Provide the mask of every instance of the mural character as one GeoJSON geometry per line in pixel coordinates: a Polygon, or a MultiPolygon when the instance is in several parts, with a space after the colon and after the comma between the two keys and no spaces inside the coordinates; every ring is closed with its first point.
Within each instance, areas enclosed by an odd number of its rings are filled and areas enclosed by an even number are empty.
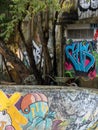
{"type": "Polygon", "coordinates": [[[49,109],[47,97],[44,94],[40,93],[32,93],[25,95],[22,100],[21,105],[21,110],[20,110],[23,115],[27,118],[28,122],[24,127],[23,125],[23,130],[33,130],[31,129],[35,130],[37,129],[38,130],[51,130],[52,128],[52,121],[54,118],[55,113],[54,112],[50,112],[49,109]]]}
{"type": "Polygon", "coordinates": [[[13,126],[12,125],[11,117],[10,116],[7,112],[6,110],[2,110],[4,111],[0,111],[0,130],[15,130],[13,126]]]}
{"type": "Polygon", "coordinates": [[[3,91],[0,91],[0,130],[22,130],[21,127],[21,125],[25,125],[27,123],[27,119],[19,112],[19,109],[17,109],[16,105],[19,101],[21,97],[21,94],[17,92],[13,93],[15,94],[10,94],[6,95],[3,91]]]}
{"type": "Polygon", "coordinates": [[[23,96],[19,93],[15,93],[11,95],[7,95],[0,91],[0,97],[1,95],[0,102],[0,130],[64,130],[66,123],[63,121],[59,122],[59,120],[57,119],[55,119],[55,112],[52,112],[49,110],[48,101],[47,97],[44,94],[40,93],[29,93],[24,96],[23,96]]]}

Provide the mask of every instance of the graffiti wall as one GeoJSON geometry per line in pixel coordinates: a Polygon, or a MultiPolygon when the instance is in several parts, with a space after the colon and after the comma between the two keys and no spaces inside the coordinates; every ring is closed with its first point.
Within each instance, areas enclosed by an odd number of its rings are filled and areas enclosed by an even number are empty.
{"type": "Polygon", "coordinates": [[[79,19],[82,19],[91,17],[91,19],[93,14],[94,17],[98,16],[98,1],[96,0],[78,0],[78,13],[79,19]]]}
{"type": "Polygon", "coordinates": [[[71,43],[66,45],[65,48],[65,70],[66,72],[65,77],[66,75],[66,74],[72,77],[77,76],[82,76],[86,77],[86,76],[90,78],[91,79],[95,78],[98,73],[97,69],[98,65],[97,59],[98,55],[97,50],[97,46],[95,45],[97,45],[96,41],[86,41],[72,42],[71,40],[71,43]]]}
{"type": "Polygon", "coordinates": [[[96,0],[78,0],[78,6],[81,11],[85,11],[89,10],[96,11],[98,8],[98,1],[96,0]]]}
{"type": "Polygon", "coordinates": [[[0,88],[0,130],[97,130],[98,128],[98,95],[95,90],[91,90],[76,88],[71,88],[62,89],[59,87],[57,88],[52,86],[51,88],[46,86],[47,90],[44,89],[44,87],[42,88],[39,89],[27,86],[24,88],[22,88],[18,86],[18,90],[14,87],[5,87],[1,90],[0,88]]]}

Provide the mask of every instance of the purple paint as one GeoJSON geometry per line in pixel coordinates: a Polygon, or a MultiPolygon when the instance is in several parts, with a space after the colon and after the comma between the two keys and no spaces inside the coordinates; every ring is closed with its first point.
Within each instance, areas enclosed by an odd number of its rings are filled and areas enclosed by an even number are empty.
{"type": "Polygon", "coordinates": [[[21,108],[21,104],[23,97],[22,95],[21,97],[15,105],[18,110],[22,109],[21,108]]]}
{"type": "Polygon", "coordinates": [[[61,122],[62,124],[62,120],[57,120],[53,121],[53,123],[52,130],[59,130],[59,126],[61,122]]]}

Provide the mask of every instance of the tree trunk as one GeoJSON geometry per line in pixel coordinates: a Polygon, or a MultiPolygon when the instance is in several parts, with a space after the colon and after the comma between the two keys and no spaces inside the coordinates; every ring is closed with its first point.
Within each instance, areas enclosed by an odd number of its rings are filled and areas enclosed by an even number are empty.
{"type": "Polygon", "coordinates": [[[52,30],[53,38],[53,54],[54,58],[53,59],[53,68],[54,76],[57,76],[57,66],[56,53],[56,45],[55,32],[56,24],[58,16],[58,11],[56,11],[55,16],[55,17],[53,25],[53,32],[52,30]]]}
{"type": "Polygon", "coordinates": [[[29,41],[26,47],[26,51],[27,51],[30,63],[30,68],[34,75],[39,85],[40,83],[40,85],[43,84],[44,84],[44,79],[42,77],[41,71],[37,69],[37,66],[36,66],[34,57],[32,47],[32,41],[29,41]],[[30,42],[30,43],[29,44],[29,42],[30,42]],[[31,45],[31,46],[30,47],[30,45],[31,45]]]}
{"type": "Polygon", "coordinates": [[[13,82],[13,80],[12,75],[11,75],[7,65],[6,62],[5,58],[4,57],[3,55],[2,57],[3,61],[6,68],[8,74],[10,78],[11,82],[13,82]]]}
{"type": "Polygon", "coordinates": [[[5,44],[1,39],[0,41],[0,51],[1,55],[3,55],[6,60],[7,58],[7,61],[11,63],[15,69],[20,79],[20,83],[22,83],[22,82],[30,73],[30,72],[20,59],[10,50],[9,51],[9,47],[8,49],[5,44]]]}
{"type": "Polygon", "coordinates": [[[50,56],[49,51],[47,46],[49,37],[49,17],[48,19],[49,15],[48,13],[49,13],[47,9],[45,16],[46,14],[45,22],[45,26],[46,27],[42,28],[42,15],[43,14],[39,13],[38,18],[38,29],[41,41],[41,42],[43,49],[44,59],[45,69],[44,67],[45,71],[45,81],[47,85],[49,83],[49,79],[48,75],[51,75],[52,67],[51,59],[50,56]]]}
{"type": "Polygon", "coordinates": [[[18,25],[18,30],[22,41],[26,49],[28,56],[30,64],[30,68],[29,68],[32,75],[33,73],[39,85],[40,84],[44,84],[44,79],[42,77],[41,71],[37,69],[37,67],[35,63],[33,52],[32,45],[32,39],[31,35],[28,41],[26,41],[23,33],[22,30],[21,25],[22,27],[22,21],[20,21],[18,25]]]}

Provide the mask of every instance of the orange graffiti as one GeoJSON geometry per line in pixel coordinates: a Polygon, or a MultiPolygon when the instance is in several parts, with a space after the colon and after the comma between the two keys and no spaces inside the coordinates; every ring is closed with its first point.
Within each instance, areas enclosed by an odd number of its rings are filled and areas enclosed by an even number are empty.
{"type": "Polygon", "coordinates": [[[25,113],[26,114],[30,112],[30,105],[34,103],[39,101],[48,102],[47,98],[44,94],[40,93],[31,93],[26,95],[25,95],[21,103],[21,108],[24,114],[25,113]],[[26,113],[25,109],[29,109],[28,110],[26,113]]]}
{"type": "Polygon", "coordinates": [[[0,129],[1,130],[3,129],[6,123],[5,121],[1,121],[0,124],[1,124],[0,129]]]}

